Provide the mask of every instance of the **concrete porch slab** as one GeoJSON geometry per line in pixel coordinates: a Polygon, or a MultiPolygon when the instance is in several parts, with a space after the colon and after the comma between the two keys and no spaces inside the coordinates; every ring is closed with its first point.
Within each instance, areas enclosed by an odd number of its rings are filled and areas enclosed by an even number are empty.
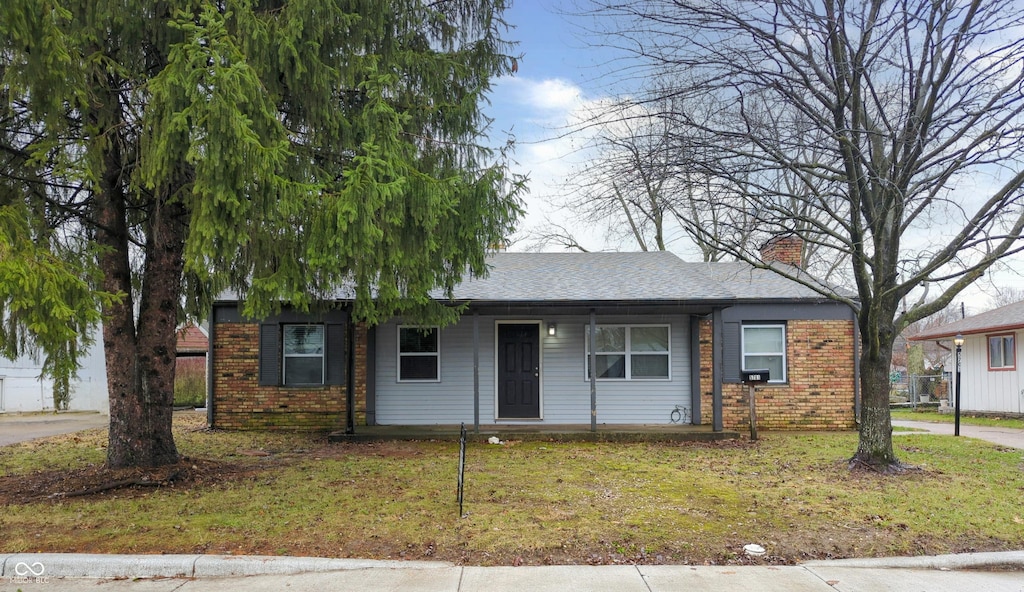
{"type": "MultiPolygon", "coordinates": [[[[599,424],[594,432],[589,425],[571,424],[527,424],[505,425],[493,424],[480,424],[478,432],[471,424],[466,426],[468,441],[484,441],[493,436],[503,440],[585,442],[657,442],[712,441],[736,439],[740,437],[739,432],[727,431],[714,432],[708,425],[695,426],[691,425],[599,424]]],[[[382,426],[356,426],[355,433],[349,434],[339,430],[328,435],[328,440],[332,442],[371,442],[405,440],[430,440],[457,441],[460,436],[460,426],[455,424],[440,425],[382,426]]]]}

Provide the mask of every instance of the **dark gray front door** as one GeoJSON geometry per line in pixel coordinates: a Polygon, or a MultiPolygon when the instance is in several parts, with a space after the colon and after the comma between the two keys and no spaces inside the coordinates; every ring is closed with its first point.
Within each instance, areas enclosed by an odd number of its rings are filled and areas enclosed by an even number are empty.
{"type": "Polygon", "coordinates": [[[540,418],[539,387],[540,383],[539,352],[539,324],[499,324],[498,329],[498,418],[540,418]]]}

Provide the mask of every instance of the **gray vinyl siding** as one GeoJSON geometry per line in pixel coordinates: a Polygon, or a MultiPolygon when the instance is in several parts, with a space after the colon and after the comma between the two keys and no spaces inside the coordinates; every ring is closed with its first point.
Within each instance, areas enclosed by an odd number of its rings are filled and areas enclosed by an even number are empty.
{"type": "MultiPolygon", "coordinates": [[[[376,422],[383,425],[452,424],[473,423],[473,317],[466,314],[458,324],[440,330],[441,381],[431,383],[398,383],[397,378],[397,322],[384,323],[376,331],[376,422]]],[[[539,325],[541,345],[541,411],[543,424],[590,424],[590,384],[585,375],[585,327],[589,322],[589,316],[498,317],[481,315],[479,319],[480,349],[480,423],[539,423],[535,420],[496,420],[495,347],[496,322],[543,322],[539,325]],[[547,322],[557,322],[557,336],[547,336],[547,322]]],[[[597,316],[598,325],[670,325],[670,380],[597,381],[597,422],[604,424],[667,424],[675,405],[690,407],[690,348],[689,317],[685,315],[597,316]]]]}

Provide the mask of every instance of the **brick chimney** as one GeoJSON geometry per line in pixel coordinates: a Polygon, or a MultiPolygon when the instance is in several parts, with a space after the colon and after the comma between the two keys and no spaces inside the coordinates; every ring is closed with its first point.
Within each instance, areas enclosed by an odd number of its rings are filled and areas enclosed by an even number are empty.
{"type": "Polygon", "coordinates": [[[786,234],[774,237],[765,243],[760,249],[761,260],[765,263],[778,262],[794,266],[803,269],[802,253],[803,245],[803,240],[799,236],[791,234],[786,234]]]}

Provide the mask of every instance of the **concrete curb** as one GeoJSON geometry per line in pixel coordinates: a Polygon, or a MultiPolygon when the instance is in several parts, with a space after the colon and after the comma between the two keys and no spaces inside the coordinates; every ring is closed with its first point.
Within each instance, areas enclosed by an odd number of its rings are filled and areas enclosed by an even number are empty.
{"type": "Polygon", "coordinates": [[[1024,551],[1011,551],[1007,552],[988,552],[907,557],[869,558],[859,558],[801,562],[799,565],[811,569],[818,567],[840,567],[882,569],[946,569],[951,570],[1008,567],[1024,570],[1024,551]]]}
{"type": "Polygon", "coordinates": [[[435,569],[452,567],[450,563],[419,561],[397,561],[353,559],[337,559],[306,557],[203,555],[122,555],[41,553],[37,554],[12,554],[1,556],[0,577],[35,576],[82,578],[162,578],[219,577],[261,575],[282,575],[377,568],[396,569],[435,569]]]}
{"type": "MultiPolygon", "coordinates": [[[[448,562],[317,558],[306,557],[207,555],[117,555],[40,553],[36,554],[0,554],[0,577],[115,578],[197,578],[281,575],[374,569],[415,570],[449,569],[455,566],[448,562]]],[[[843,568],[949,570],[987,569],[1002,567],[1024,570],[1024,551],[1010,551],[927,556],[829,560],[804,562],[797,566],[809,570],[832,567],[843,568]]]]}

